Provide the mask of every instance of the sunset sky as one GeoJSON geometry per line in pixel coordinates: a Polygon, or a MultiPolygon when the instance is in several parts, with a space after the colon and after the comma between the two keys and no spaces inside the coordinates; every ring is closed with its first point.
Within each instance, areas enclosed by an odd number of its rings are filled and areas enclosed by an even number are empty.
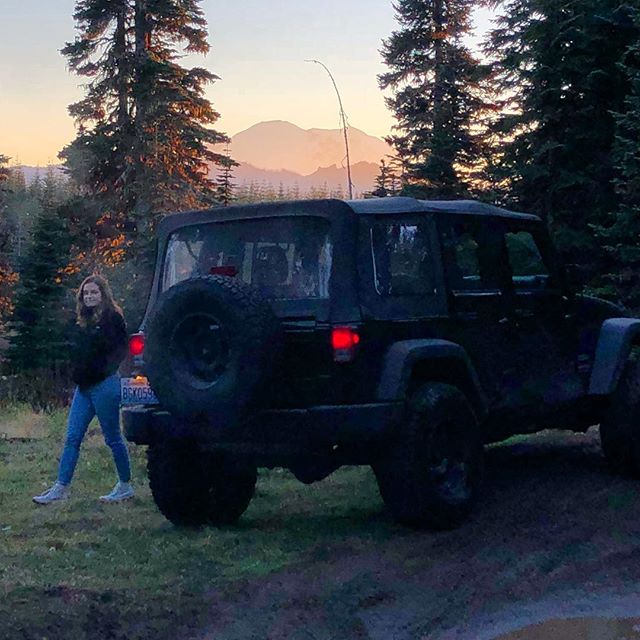
{"type": "MultiPolygon", "coordinates": [[[[240,0],[230,1],[204,0],[201,5],[207,17],[211,50],[207,57],[193,56],[182,61],[187,66],[204,66],[221,78],[207,89],[207,95],[221,116],[215,128],[232,135],[260,121],[287,120],[303,128],[339,128],[340,122],[336,96],[329,78],[320,66],[303,62],[310,58],[320,60],[331,69],[339,88],[350,125],[380,137],[388,134],[393,123],[377,85],[376,76],[384,70],[379,53],[381,43],[396,27],[391,0],[240,0]]],[[[59,49],[74,38],[74,0],[0,0],[0,153],[12,157],[12,164],[43,165],[57,162],[57,152],[75,136],[73,123],[67,113],[67,106],[82,97],[81,79],[69,73],[59,49]]],[[[489,15],[485,11],[477,17],[478,30],[486,29],[489,15]]]]}

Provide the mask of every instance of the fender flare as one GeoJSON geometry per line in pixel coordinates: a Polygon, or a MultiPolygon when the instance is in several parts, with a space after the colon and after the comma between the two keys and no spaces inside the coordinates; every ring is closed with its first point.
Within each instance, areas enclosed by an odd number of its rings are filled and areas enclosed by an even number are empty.
{"type": "Polygon", "coordinates": [[[632,318],[611,318],[604,321],[600,330],[589,386],[589,394],[598,395],[608,395],[614,391],[621,376],[633,343],[640,334],[640,319],[632,318]]]}
{"type": "Polygon", "coordinates": [[[465,373],[468,377],[468,385],[471,389],[473,396],[469,398],[477,413],[479,418],[485,415],[488,407],[488,403],[473,365],[465,349],[458,344],[442,339],[417,339],[399,341],[391,345],[384,356],[381,375],[377,389],[377,397],[379,401],[394,401],[403,400],[408,389],[413,369],[418,362],[429,360],[454,360],[463,366],[465,373]]]}

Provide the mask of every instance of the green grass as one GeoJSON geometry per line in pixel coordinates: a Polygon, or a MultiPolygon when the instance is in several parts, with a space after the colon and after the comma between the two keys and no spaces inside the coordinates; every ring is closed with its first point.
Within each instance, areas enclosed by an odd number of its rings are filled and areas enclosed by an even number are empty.
{"type": "MultiPolygon", "coordinates": [[[[41,440],[0,440],[0,626],[3,638],[82,638],[90,628],[96,638],[174,638],[179,627],[198,627],[206,614],[207,592],[227,588],[237,580],[265,575],[322,554],[329,547],[337,545],[367,545],[389,538],[397,528],[380,516],[383,507],[370,469],[343,468],[321,483],[304,486],[285,470],[261,471],[254,499],[237,526],[228,528],[178,529],[165,520],[155,507],[147,484],[144,448],[130,445],[137,496],[131,501],[116,505],[101,505],[96,497],[110,489],[115,480],[113,463],[95,421],[85,439],[69,501],[42,507],[32,504],[31,497],[48,486],[55,477],[57,462],[64,436],[66,412],[56,412],[48,416],[47,436],[41,440]]],[[[0,414],[0,422],[20,409],[0,414]]]]}

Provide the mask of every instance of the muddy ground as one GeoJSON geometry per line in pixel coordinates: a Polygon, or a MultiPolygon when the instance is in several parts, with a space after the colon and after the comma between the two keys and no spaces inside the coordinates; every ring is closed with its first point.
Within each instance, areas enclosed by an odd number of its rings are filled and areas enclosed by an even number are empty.
{"type": "Polygon", "coordinates": [[[378,544],[355,537],[337,546],[321,546],[306,563],[266,577],[244,581],[210,595],[209,621],[201,632],[188,634],[189,640],[346,640],[351,639],[402,640],[406,639],[483,640],[545,618],[604,615],[640,616],[640,483],[610,475],[600,452],[597,429],[583,435],[547,431],[524,441],[490,447],[487,452],[487,474],[483,497],[472,520],[457,531],[440,533],[420,532],[398,529],[398,536],[378,544]]]}

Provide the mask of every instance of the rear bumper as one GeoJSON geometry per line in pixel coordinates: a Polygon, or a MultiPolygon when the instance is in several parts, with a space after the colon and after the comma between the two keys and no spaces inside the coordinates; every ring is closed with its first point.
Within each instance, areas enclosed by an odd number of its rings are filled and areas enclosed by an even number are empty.
{"type": "Polygon", "coordinates": [[[204,444],[223,444],[260,447],[281,446],[300,448],[331,446],[372,445],[381,442],[390,428],[402,417],[403,403],[375,403],[354,405],[318,406],[305,409],[271,410],[258,413],[232,429],[221,431],[209,424],[188,424],[175,418],[168,412],[157,407],[123,407],[122,412],[123,430],[127,440],[136,444],[148,445],[167,439],[195,439],[204,444]]]}

